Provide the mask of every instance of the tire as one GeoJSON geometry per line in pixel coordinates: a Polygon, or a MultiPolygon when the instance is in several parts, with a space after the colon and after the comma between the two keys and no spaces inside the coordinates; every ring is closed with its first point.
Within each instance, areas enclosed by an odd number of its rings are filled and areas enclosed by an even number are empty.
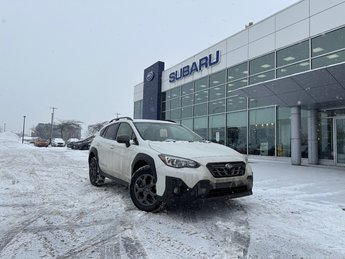
{"type": "Polygon", "coordinates": [[[100,174],[100,171],[97,158],[96,157],[92,157],[89,162],[89,175],[90,183],[95,186],[100,186],[104,183],[105,179],[105,177],[100,174]]]}
{"type": "Polygon", "coordinates": [[[130,187],[130,195],[133,202],[136,207],[141,210],[149,212],[156,212],[161,210],[164,208],[164,204],[161,199],[156,193],[156,178],[152,172],[151,168],[147,165],[140,168],[136,171],[132,177],[130,187]]]}

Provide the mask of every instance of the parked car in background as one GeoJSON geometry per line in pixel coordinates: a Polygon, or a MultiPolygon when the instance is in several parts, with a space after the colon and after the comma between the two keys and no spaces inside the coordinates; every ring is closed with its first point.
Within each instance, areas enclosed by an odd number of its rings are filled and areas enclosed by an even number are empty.
{"type": "Polygon", "coordinates": [[[90,147],[91,143],[93,140],[95,136],[93,135],[91,136],[90,136],[85,139],[75,142],[72,143],[71,147],[72,149],[83,150],[88,150],[90,147]]]}
{"type": "Polygon", "coordinates": [[[49,141],[44,139],[39,138],[34,141],[34,145],[37,147],[48,147],[49,145],[49,141]]]}
{"type": "Polygon", "coordinates": [[[80,140],[77,138],[71,138],[66,141],[67,148],[72,148],[74,142],[78,142],[80,140]]]}
{"type": "Polygon", "coordinates": [[[51,146],[54,147],[64,147],[65,145],[65,141],[61,138],[53,138],[51,142],[51,146]]]}

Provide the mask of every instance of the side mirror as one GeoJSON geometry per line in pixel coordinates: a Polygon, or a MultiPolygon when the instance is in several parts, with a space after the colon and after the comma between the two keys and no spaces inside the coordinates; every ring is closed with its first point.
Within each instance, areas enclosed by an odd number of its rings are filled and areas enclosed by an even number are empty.
{"type": "Polygon", "coordinates": [[[128,135],[121,135],[117,136],[117,139],[116,139],[118,143],[122,143],[127,145],[125,146],[128,147],[130,146],[130,136],[128,135]]]}

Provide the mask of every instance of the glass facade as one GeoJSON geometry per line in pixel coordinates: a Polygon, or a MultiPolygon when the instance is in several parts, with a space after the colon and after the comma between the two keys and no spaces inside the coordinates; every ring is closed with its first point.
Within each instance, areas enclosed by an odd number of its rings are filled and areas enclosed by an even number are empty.
{"type": "MultiPolygon", "coordinates": [[[[162,119],[174,120],[193,130],[206,139],[229,146],[244,154],[284,157],[291,157],[291,136],[290,107],[281,107],[273,103],[269,106],[258,98],[254,99],[242,96],[240,90],[254,84],[259,84],[272,80],[339,63],[345,62],[345,27],[308,39],[241,63],[210,75],[182,85],[162,93],[162,119]]],[[[329,114],[321,114],[318,119],[318,150],[320,159],[334,160],[334,137],[335,127],[333,118],[329,118],[329,114]]],[[[301,110],[301,157],[308,158],[308,139],[307,110],[301,110]]],[[[134,102],[134,118],[142,118],[142,101],[134,102]]]]}

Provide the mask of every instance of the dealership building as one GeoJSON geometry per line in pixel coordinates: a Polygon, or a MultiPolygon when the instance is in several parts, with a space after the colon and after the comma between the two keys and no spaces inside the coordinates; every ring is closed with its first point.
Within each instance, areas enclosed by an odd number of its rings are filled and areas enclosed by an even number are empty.
{"type": "Polygon", "coordinates": [[[311,164],[321,164],[345,166],[345,0],[303,0],[255,24],[249,24],[241,31],[166,70],[163,62],[159,61],[144,70],[143,82],[134,87],[134,118],[173,120],[193,130],[208,140],[229,146],[244,154],[277,157],[291,157],[292,164],[300,165],[303,157],[311,164]]]}

